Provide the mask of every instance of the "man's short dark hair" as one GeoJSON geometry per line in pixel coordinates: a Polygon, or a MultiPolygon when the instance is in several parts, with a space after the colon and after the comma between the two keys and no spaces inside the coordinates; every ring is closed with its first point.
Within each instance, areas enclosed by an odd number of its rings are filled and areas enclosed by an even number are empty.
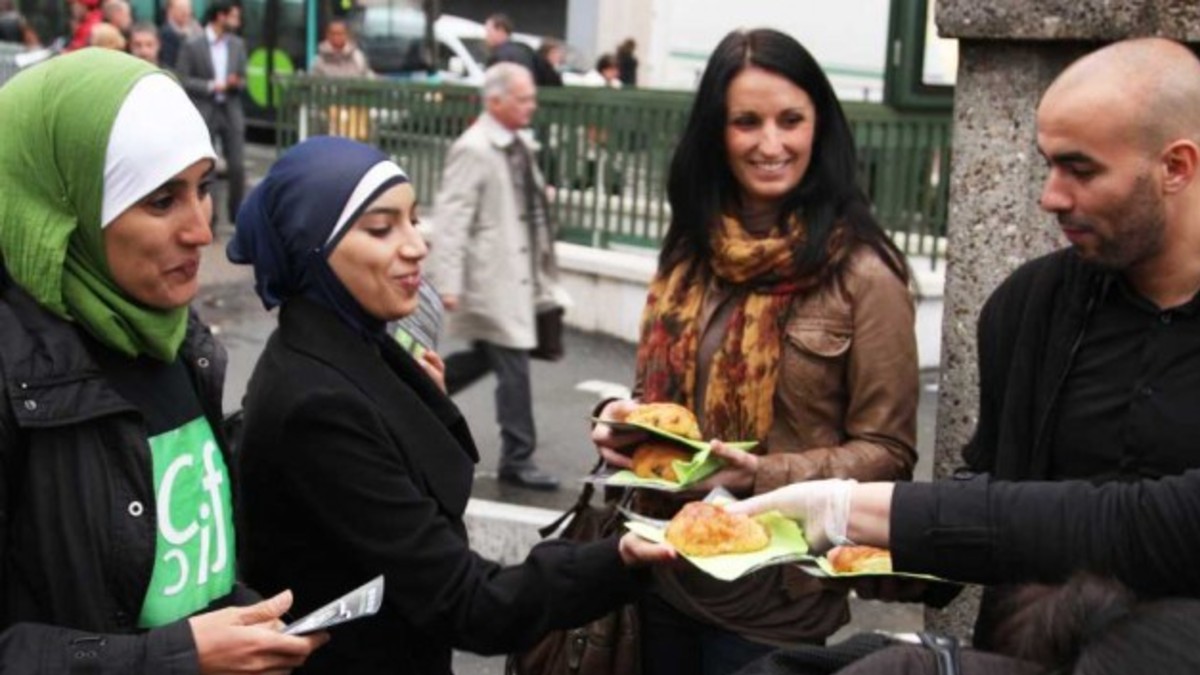
{"type": "Polygon", "coordinates": [[[147,22],[137,22],[130,27],[130,37],[137,34],[152,34],[156,39],[160,39],[159,30],[154,24],[147,22]]]}
{"type": "Polygon", "coordinates": [[[240,7],[240,3],[233,0],[215,0],[206,9],[204,17],[204,22],[206,25],[213,22],[218,17],[227,14],[236,7],[240,7]]]}
{"type": "Polygon", "coordinates": [[[495,13],[488,17],[486,21],[491,23],[496,28],[501,30],[510,35],[514,32],[514,25],[511,19],[506,14],[500,13],[495,13]]]}

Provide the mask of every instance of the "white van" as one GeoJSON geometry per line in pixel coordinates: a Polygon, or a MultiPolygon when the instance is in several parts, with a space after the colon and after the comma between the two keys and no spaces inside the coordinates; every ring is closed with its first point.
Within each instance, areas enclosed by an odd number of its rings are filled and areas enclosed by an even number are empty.
{"type": "MultiPolygon", "coordinates": [[[[355,31],[358,43],[365,53],[373,70],[381,75],[424,79],[427,75],[424,50],[425,16],[421,10],[400,7],[372,6],[365,9],[355,22],[355,31]]],[[[437,48],[435,68],[440,80],[475,85],[482,84],[488,49],[484,39],[485,31],[483,23],[451,15],[442,15],[435,22],[434,31],[437,48]]],[[[512,38],[536,50],[541,40],[535,36],[515,33],[512,38]]]]}

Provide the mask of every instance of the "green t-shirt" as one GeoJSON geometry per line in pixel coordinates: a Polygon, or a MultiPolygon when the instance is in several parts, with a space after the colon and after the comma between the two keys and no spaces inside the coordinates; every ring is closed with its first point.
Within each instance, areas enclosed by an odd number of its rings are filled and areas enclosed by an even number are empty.
{"type": "Polygon", "coordinates": [[[156,558],[152,576],[139,619],[139,626],[145,628],[161,626],[192,614],[231,592],[234,583],[235,543],[228,472],[210,426],[203,415],[180,427],[150,438],[153,459],[157,526],[156,558]]]}
{"type": "Polygon", "coordinates": [[[148,358],[129,359],[102,348],[92,351],[107,379],[121,395],[139,408],[145,420],[152,457],[157,531],[154,568],[138,621],[140,628],[159,627],[198,612],[234,589],[236,547],[229,476],[225,461],[197,396],[187,369],[180,360],[165,364],[148,358]]]}

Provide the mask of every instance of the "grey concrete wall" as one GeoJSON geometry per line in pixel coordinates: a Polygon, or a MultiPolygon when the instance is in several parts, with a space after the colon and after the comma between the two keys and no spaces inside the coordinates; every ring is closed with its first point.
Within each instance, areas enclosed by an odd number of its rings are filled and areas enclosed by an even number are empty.
{"type": "MultiPolygon", "coordinates": [[[[945,477],[961,464],[961,449],[974,429],[978,408],[978,389],[975,332],[979,309],[995,286],[1022,262],[1060,246],[1053,220],[1039,210],[1038,201],[1046,169],[1036,148],[1035,113],[1041,93],[1067,63],[1102,43],[1135,36],[1160,35],[1190,42],[1200,41],[1200,3],[1188,0],[939,0],[936,19],[941,35],[960,39],[960,58],[955,101],[948,237],[948,251],[934,476],[945,477]]],[[[927,612],[928,627],[965,636],[974,620],[976,596],[972,592],[943,612],[927,612]]]]}
{"type": "Polygon", "coordinates": [[[1192,0],[987,0],[938,0],[936,22],[943,37],[989,41],[1031,40],[1060,41],[1068,40],[1113,41],[1133,36],[1161,35],[1189,42],[1200,40],[1200,4],[1192,0]]]}

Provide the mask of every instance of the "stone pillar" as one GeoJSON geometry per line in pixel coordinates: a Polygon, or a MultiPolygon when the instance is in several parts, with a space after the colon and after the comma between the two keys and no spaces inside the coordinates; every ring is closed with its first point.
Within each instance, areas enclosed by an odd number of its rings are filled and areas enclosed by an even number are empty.
{"type": "MultiPolygon", "coordinates": [[[[945,477],[961,464],[961,451],[974,429],[978,408],[978,383],[975,346],[976,321],[982,304],[999,282],[1024,261],[1062,245],[1053,219],[1037,207],[1046,168],[1036,148],[1035,111],[1042,92],[1068,63],[1098,45],[1127,37],[1157,35],[1194,43],[1200,41],[1200,4],[1193,0],[963,0],[938,0],[936,20],[941,36],[959,39],[960,56],[954,107],[953,156],[951,167],[947,270],[934,477],[945,477]]],[[[966,636],[974,622],[978,593],[966,593],[946,610],[926,612],[927,628],[966,636]]]]}

